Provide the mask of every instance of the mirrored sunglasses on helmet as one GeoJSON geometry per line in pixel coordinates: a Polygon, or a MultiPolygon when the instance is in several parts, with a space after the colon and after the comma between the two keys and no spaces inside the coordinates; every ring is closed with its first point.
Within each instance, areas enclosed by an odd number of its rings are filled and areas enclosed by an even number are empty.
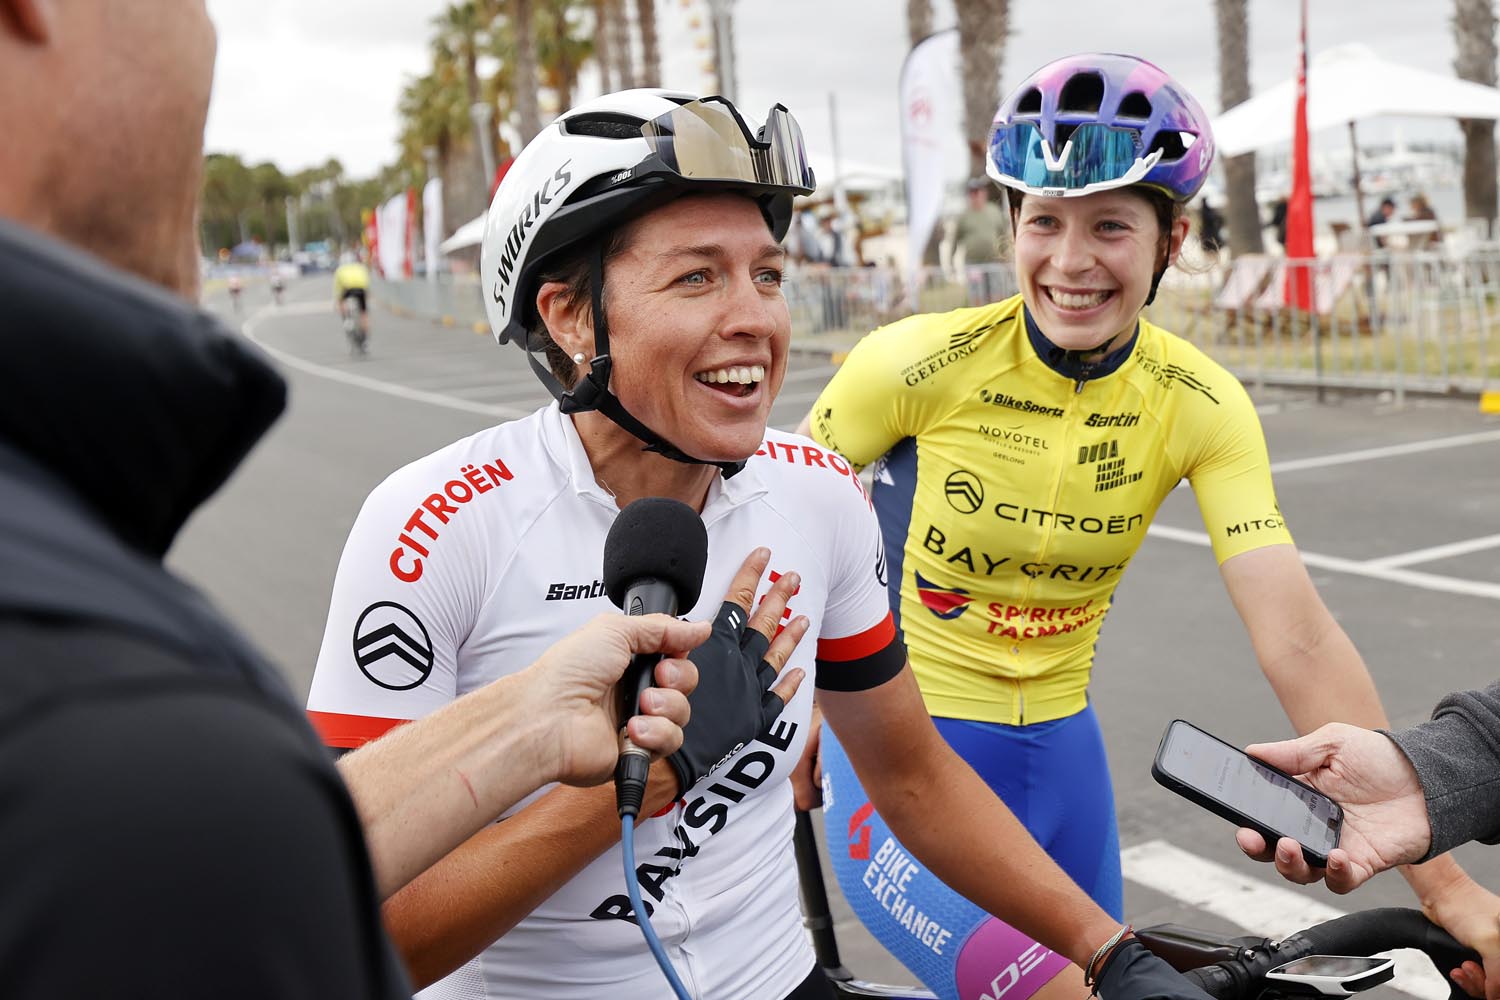
{"type": "Polygon", "coordinates": [[[1090,123],[1077,125],[1057,152],[1034,121],[1022,121],[995,127],[990,136],[990,165],[999,180],[1024,189],[1029,193],[1056,196],[1076,195],[1133,184],[1141,180],[1162,157],[1160,148],[1142,156],[1140,134],[1137,130],[1090,123]]]}
{"type": "Polygon", "coordinates": [[[729,102],[718,96],[692,101],[641,125],[641,132],[663,167],[683,178],[704,181],[718,181],[784,188],[803,194],[811,193],[816,185],[799,125],[783,105],[774,105],[767,114],[765,126],[754,135],[729,102]]]}

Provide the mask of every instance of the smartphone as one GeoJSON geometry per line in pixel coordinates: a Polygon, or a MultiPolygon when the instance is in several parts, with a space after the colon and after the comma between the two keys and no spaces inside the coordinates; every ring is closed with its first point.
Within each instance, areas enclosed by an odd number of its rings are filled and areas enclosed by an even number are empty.
{"type": "Polygon", "coordinates": [[[1326,868],[1329,851],[1338,846],[1343,810],[1327,796],[1271,766],[1248,756],[1241,750],[1180,719],[1168,724],[1150,771],[1158,783],[1237,825],[1257,830],[1272,845],[1280,836],[1297,839],[1309,864],[1326,868]]]}
{"type": "Polygon", "coordinates": [[[1328,996],[1348,996],[1391,980],[1394,975],[1394,959],[1386,957],[1338,956],[1314,955],[1289,962],[1266,973],[1266,978],[1276,984],[1281,991],[1328,996]]]}

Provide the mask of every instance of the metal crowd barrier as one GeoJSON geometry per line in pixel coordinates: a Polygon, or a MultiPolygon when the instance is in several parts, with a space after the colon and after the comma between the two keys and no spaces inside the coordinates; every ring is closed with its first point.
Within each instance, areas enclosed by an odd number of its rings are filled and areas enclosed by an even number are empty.
{"type": "MultiPolygon", "coordinates": [[[[1345,254],[1308,261],[1249,255],[1224,263],[1169,270],[1146,317],[1188,340],[1250,384],[1278,383],[1368,389],[1477,393],[1500,386],[1500,249],[1483,248],[1457,256],[1436,252],[1345,254]],[[1288,287],[1305,289],[1298,309],[1288,305],[1288,287]]],[[[1017,291],[1009,263],[962,268],[955,274],[934,267],[922,271],[913,303],[904,274],[888,267],[843,268],[805,267],[789,269],[784,286],[796,348],[837,354],[852,347],[865,332],[917,312],[942,311],[996,301],[1017,291]]],[[[375,300],[408,315],[487,333],[480,286],[475,276],[445,276],[439,282],[376,280],[375,300]]]]}

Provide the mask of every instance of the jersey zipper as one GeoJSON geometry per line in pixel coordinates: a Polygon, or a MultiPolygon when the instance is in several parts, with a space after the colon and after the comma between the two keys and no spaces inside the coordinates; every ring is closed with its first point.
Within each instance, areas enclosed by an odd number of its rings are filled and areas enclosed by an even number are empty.
{"type": "MultiPolygon", "coordinates": [[[[1067,457],[1070,453],[1070,439],[1074,424],[1075,405],[1087,381],[1079,378],[1075,384],[1074,390],[1064,407],[1062,437],[1051,494],[1048,505],[1052,515],[1044,532],[1037,556],[1038,563],[1045,559],[1056,531],[1057,511],[1067,471],[1067,457]]],[[[1020,693],[1021,679],[1017,680],[1019,725],[1027,724],[1024,695],[1020,693]]],[[[1024,606],[1030,607],[1035,578],[1031,579],[1026,590],[1024,606]]]]}

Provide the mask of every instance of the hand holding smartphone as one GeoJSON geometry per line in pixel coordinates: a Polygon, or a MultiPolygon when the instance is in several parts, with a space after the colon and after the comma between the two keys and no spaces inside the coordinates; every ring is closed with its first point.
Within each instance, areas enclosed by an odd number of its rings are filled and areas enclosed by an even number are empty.
{"type": "Polygon", "coordinates": [[[1272,845],[1282,836],[1297,839],[1309,864],[1326,868],[1329,852],[1338,845],[1343,815],[1341,807],[1322,793],[1183,720],[1175,720],[1166,728],[1152,766],[1152,776],[1159,784],[1239,826],[1255,829],[1272,845]]]}

